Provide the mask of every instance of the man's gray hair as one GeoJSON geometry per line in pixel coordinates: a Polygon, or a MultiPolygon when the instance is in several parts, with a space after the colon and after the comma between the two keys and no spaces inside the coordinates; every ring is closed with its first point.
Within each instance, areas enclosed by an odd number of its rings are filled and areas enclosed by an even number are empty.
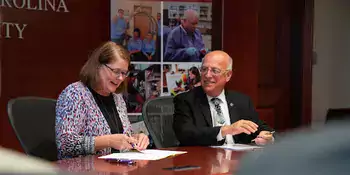
{"type": "Polygon", "coordinates": [[[192,9],[189,9],[184,12],[184,17],[183,15],[182,19],[186,19],[191,20],[195,18],[199,18],[199,16],[198,12],[192,9]]]}
{"type": "Polygon", "coordinates": [[[228,70],[232,70],[233,63],[233,59],[229,56],[229,63],[227,69],[228,70]]]}

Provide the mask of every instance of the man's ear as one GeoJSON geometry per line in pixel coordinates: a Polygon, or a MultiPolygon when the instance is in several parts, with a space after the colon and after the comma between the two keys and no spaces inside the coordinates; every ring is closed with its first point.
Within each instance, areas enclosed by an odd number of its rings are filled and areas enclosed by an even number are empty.
{"type": "Polygon", "coordinates": [[[233,75],[233,71],[231,70],[227,72],[226,75],[226,82],[228,82],[231,78],[233,75]]]}

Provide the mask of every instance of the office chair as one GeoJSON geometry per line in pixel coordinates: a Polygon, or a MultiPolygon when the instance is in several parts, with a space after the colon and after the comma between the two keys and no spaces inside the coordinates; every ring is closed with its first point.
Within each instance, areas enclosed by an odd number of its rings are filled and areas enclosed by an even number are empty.
{"type": "Polygon", "coordinates": [[[329,109],[328,110],[326,117],[326,123],[327,123],[340,120],[346,120],[350,119],[350,108],[346,108],[332,109],[333,108],[329,109]]]}
{"type": "Polygon", "coordinates": [[[143,115],[145,124],[153,140],[156,147],[157,148],[175,147],[179,145],[179,141],[176,138],[175,134],[173,130],[173,117],[174,111],[173,96],[163,96],[159,97],[146,101],[143,107],[142,114],[143,115]]]}
{"type": "Polygon", "coordinates": [[[55,112],[56,100],[52,99],[36,97],[19,97],[21,98],[11,99],[8,103],[8,114],[9,120],[16,135],[22,147],[26,154],[34,156],[39,157],[46,160],[53,161],[57,160],[57,149],[55,139],[55,112]]]}

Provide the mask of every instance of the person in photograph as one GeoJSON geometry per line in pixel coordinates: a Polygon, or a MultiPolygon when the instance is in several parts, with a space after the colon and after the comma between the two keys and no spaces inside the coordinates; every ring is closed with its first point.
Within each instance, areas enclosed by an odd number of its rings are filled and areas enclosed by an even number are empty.
{"type": "Polygon", "coordinates": [[[140,91],[142,91],[143,87],[141,87],[144,81],[144,80],[141,79],[139,74],[139,70],[136,70],[134,64],[131,64],[129,68],[130,68],[130,74],[131,74],[128,79],[128,81],[126,99],[128,99],[128,112],[134,113],[138,113],[142,111],[142,107],[145,101],[144,97],[142,96],[140,91]]]}
{"type": "Polygon", "coordinates": [[[201,86],[201,78],[199,69],[196,67],[194,66],[190,68],[188,72],[189,72],[189,77],[188,81],[189,79],[188,88],[189,90],[193,89],[195,87],[201,86]]]}
{"type": "Polygon", "coordinates": [[[149,138],[144,134],[132,134],[132,128],[127,113],[126,104],[121,93],[125,92],[127,82],[124,81],[129,74],[128,68],[130,60],[128,51],[124,47],[109,41],[97,48],[93,52],[82,68],[79,75],[80,80],[69,85],[62,91],[58,98],[56,106],[56,119],[55,123],[56,137],[56,143],[58,151],[58,159],[62,159],[93,154],[103,155],[122,150],[134,149],[141,150],[146,149],[149,144],[149,138]]]}
{"type": "Polygon", "coordinates": [[[198,13],[194,10],[190,9],[185,11],[183,20],[181,25],[175,28],[169,33],[164,57],[164,61],[187,62],[200,62],[205,55],[206,51],[201,32],[197,29],[197,25],[199,20],[198,13]]]}
{"type": "Polygon", "coordinates": [[[174,13],[173,18],[171,21],[171,27],[170,25],[171,29],[173,29],[178,26],[181,25],[181,20],[180,16],[179,16],[175,14],[174,13]]]}
{"type": "Polygon", "coordinates": [[[161,20],[161,13],[157,13],[157,21],[158,29],[157,28],[158,31],[157,33],[159,38],[161,35],[161,29],[162,25],[161,20]]]}
{"type": "Polygon", "coordinates": [[[154,42],[152,33],[149,32],[146,36],[144,40],[143,39],[142,48],[142,53],[145,58],[145,61],[156,61],[158,60],[154,60],[155,50],[156,52],[155,44],[155,40],[154,42]]]}
{"type": "Polygon", "coordinates": [[[123,9],[119,9],[118,11],[118,15],[113,16],[111,23],[111,40],[116,43],[120,45],[123,45],[126,33],[126,31],[128,27],[128,23],[129,21],[125,18],[124,17],[124,11],[123,9]]]}
{"type": "Polygon", "coordinates": [[[133,102],[135,106],[133,106],[134,108],[129,110],[128,112],[139,113],[137,112],[142,112],[142,107],[145,101],[144,97],[140,94],[139,90],[134,86],[135,81],[137,81],[137,77],[130,77],[129,81],[128,82],[128,95],[127,97],[129,101],[130,104],[131,100],[133,102]]]}
{"type": "Polygon", "coordinates": [[[133,37],[129,39],[128,44],[128,50],[130,54],[131,60],[132,61],[142,61],[142,52],[141,54],[142,46],[142,41],[140,37],[141,36],[141,32],[139,28],[135,28],[133,32],[133,37]]]}
{"type": "Polygon", "coordinates": [[[148,98],[148,99],[152,99],[157,98],[160,94],[161,89],[160,91],[161,86],[160,88],[161,82],[159,81],[151,83],[153,84],[151,88],[151,92],[149,97],[148,98]]]}
{"type": "Polygon", "coordinates": [[[167,73],[170,72],[170,66],[172,65],[168,65],[164,64],[163,67],[163,92],[166,93],[168,92],[167,81],[167,73]]]}

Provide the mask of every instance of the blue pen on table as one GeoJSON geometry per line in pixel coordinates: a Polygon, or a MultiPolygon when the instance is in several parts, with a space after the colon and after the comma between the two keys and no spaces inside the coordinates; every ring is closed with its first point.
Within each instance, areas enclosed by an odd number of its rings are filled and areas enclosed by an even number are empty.
{"type": "Polygon", "coordinates": [[[137,161],[126,159],[107,159],[108,162],[112,163],[116,163],[130,165],[134,165],[136,162],[137,161]]]}

